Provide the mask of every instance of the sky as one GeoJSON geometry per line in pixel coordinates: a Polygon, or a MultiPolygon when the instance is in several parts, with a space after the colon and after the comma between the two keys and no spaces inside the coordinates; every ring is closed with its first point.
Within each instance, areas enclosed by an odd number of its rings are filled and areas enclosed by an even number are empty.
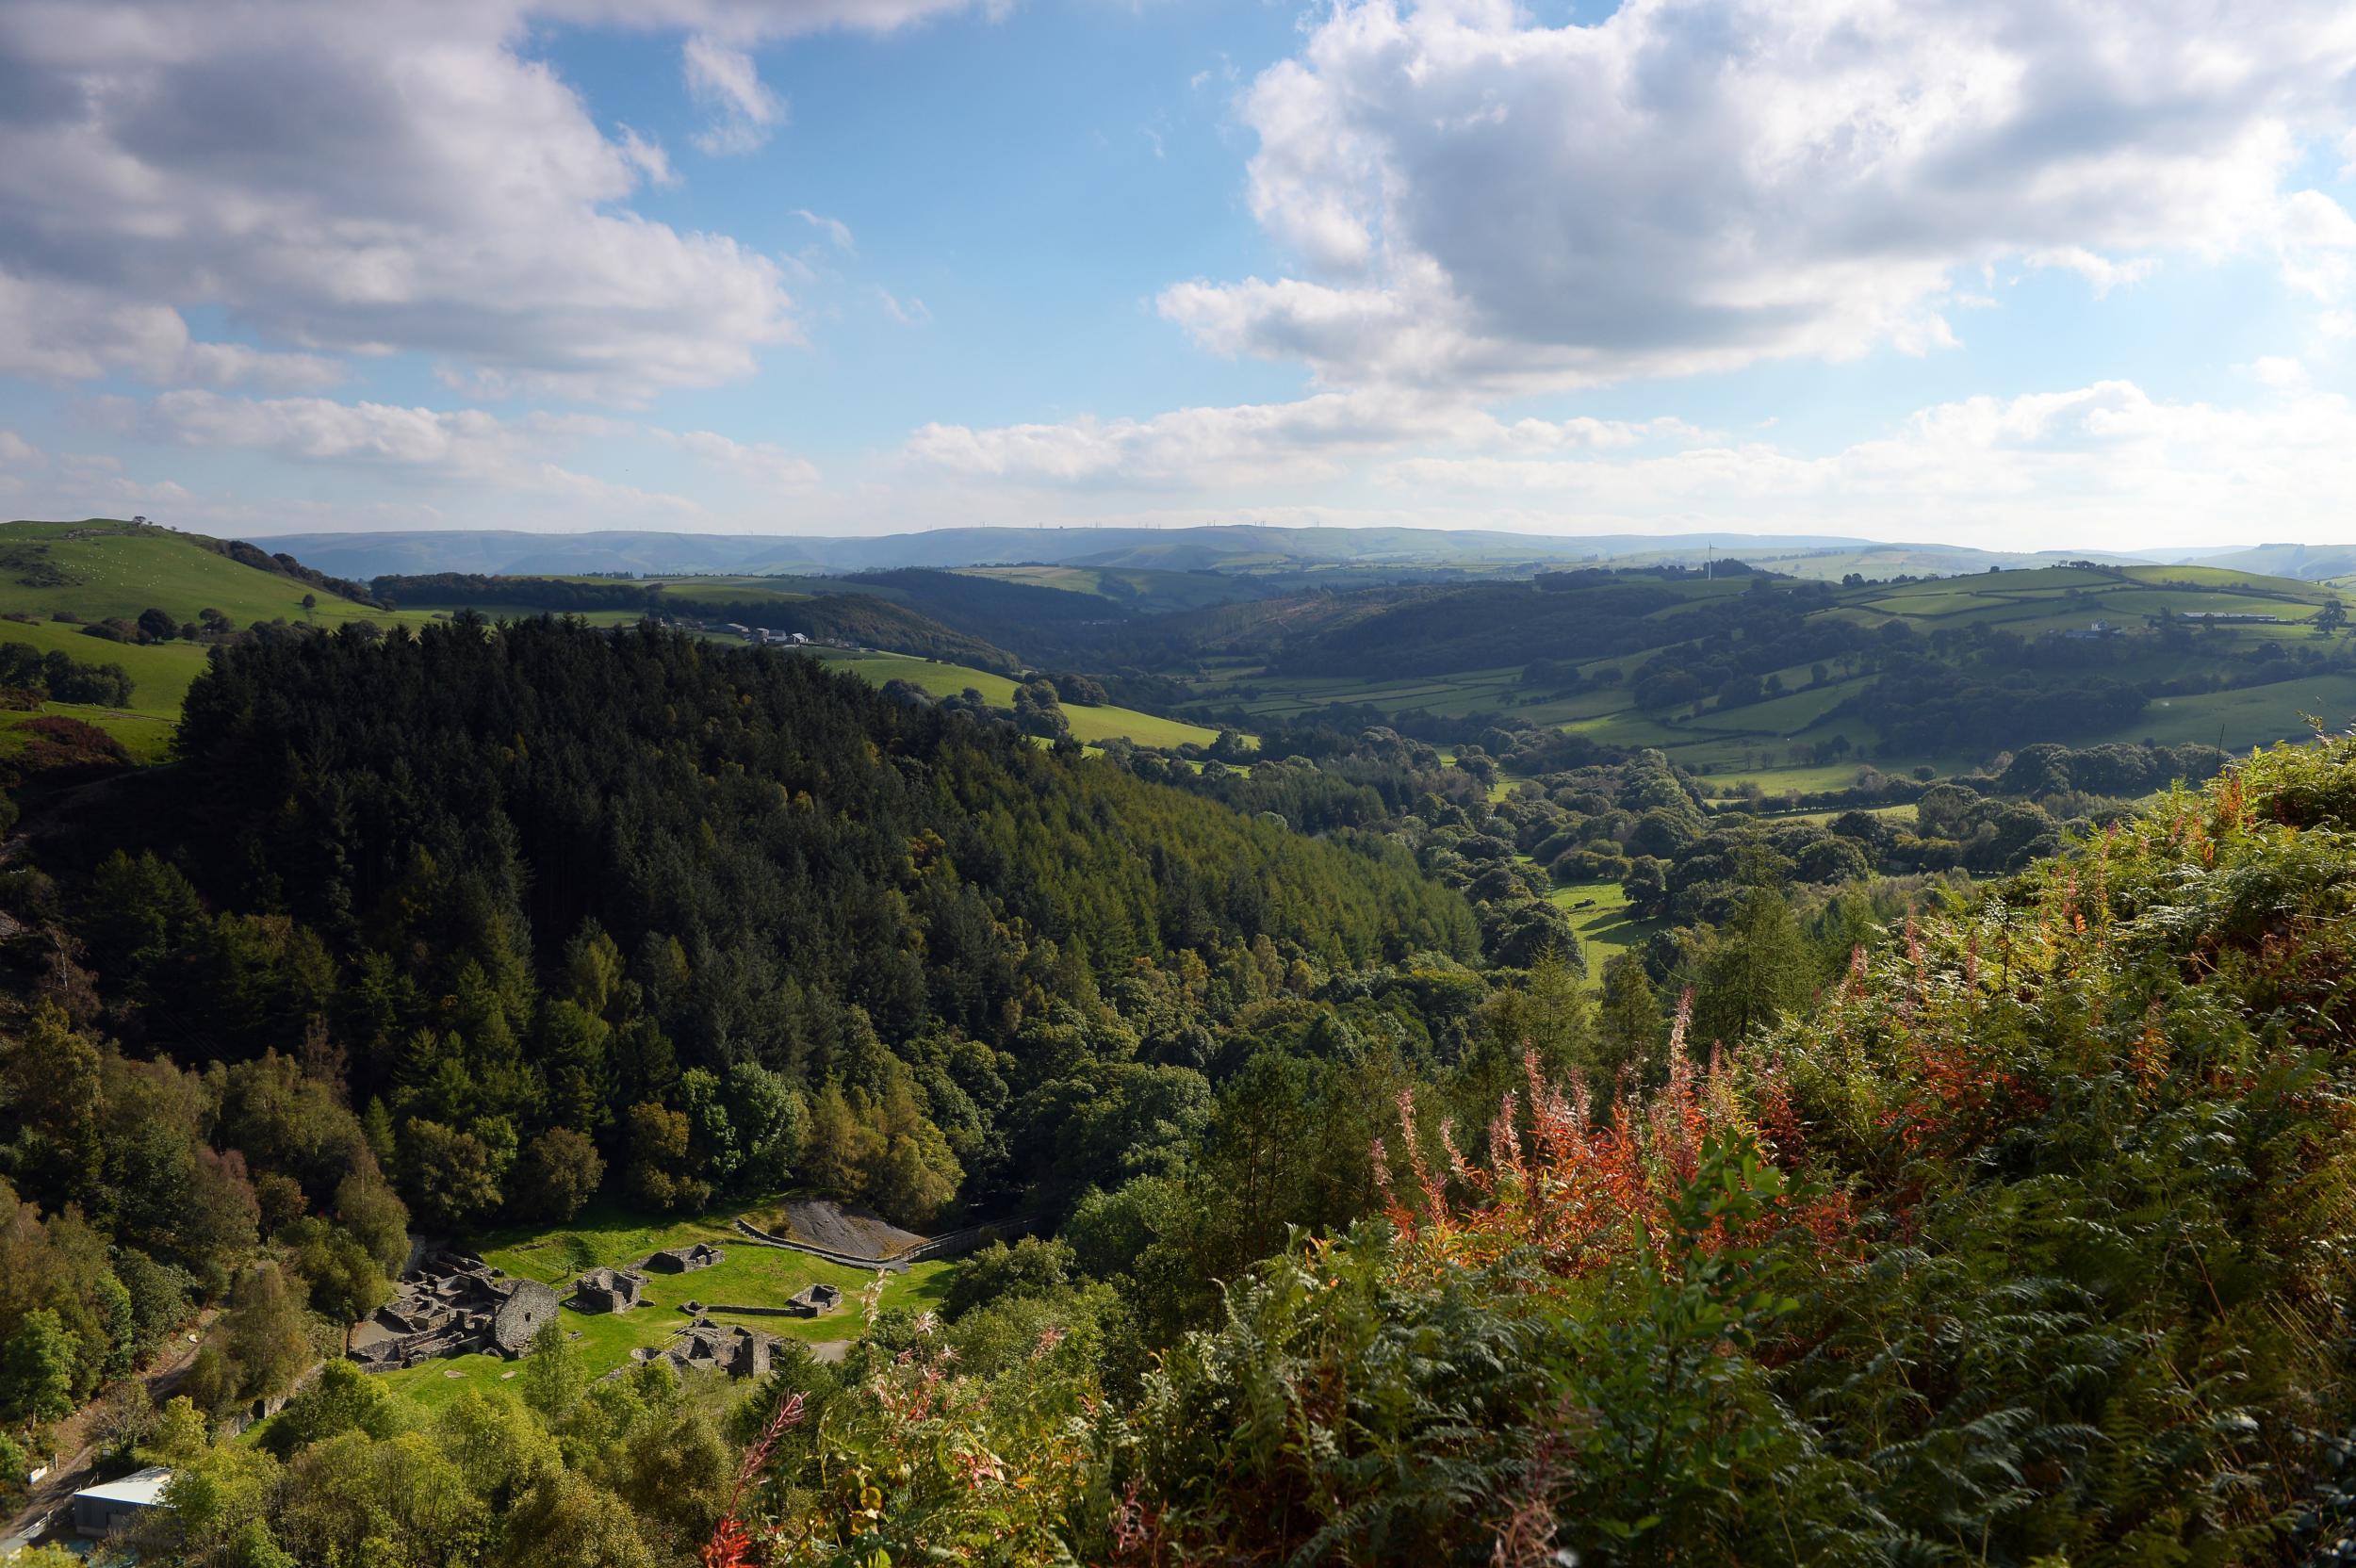
{"type": "Polygon", "coordinates": [[[2356,7],[2340,0],[0,0],[0,515],[133,515],[219,534],[460,528],[863,534],[973,525],[1389,524],[1543,532],[1800,532],[2038,549],[2356,542],[2356,7]]]}

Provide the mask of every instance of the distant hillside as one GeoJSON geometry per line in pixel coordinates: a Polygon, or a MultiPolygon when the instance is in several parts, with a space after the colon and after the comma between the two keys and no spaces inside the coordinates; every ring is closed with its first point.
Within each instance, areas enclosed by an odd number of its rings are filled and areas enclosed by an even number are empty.
{"type": "Polygon", "coordinates": [[[2356,573],[2356,545],[2315,546],[2297,544],[2271,544],[2200,556],[2201,565],[2315,582],[2356,573]]]}
{"type": "MultiPolygon", "coordinates": [[[[386,575],[373,580],[372,588],[389,602],[407,607],[475,610],[493,617],[545,612],[585,615],[610,625],[649,614],[710,623],[732,623],[973,665],[1003,673],[1021,669],[1022,661],[991,642],[929,617],[887,585],[869,590],[835,580],[730,576],[647,580],[436,573],[413,576],[386,575]]],[[[1088,604],[1076,596],[1055,596],[1088,604]]]]}
{"type": "MultiPolygon", "coordinates": [[[[1837,581],[1855,574],[1870,580],[1887,580],[1904,576],[1942,577],[2064,565],[2083,560],[2103,564],[2135,564],[2149,558],[2082,550],[2004,552],[1939,545],[1905,545],[1853,542],[1833,547],[1787,552],[1775,548],[1741,551],[1744,562],[1792,577],[1837,581]]],[[[1639,553],[1623,564],[1649,564],[1649,558],[1639,553]]],[[[1687,561],[1691,554],[1670,554],[1660,559],[1687,561]]]]}
{"type": "Polygon", "coordinates": [[[1705,580],[1698,574],[1575,572],[1523,582],[1481,581],[1272,599],[1160,619],[1164,655],[1138,663],[1178,689],[1155,695],[1165,711],[1264,735],[1290,725],[1351,736],[1379,724],[1434,744],[1481,745],[1491,757],[1533,773],[1593,748],[1656,749],[1693,773],[1811,790],[1845,786],[1868,759],[1886,770],[1957,771],[2035,742],[2198,743],[2232,749],[2306,734],[2309,713],[2336,730],[2356,719],[2356,650],[2327,586],[2199,564],[2044,568],[1851,586],[1775,577],[1705,580]]]}
{"type": "MultiPolygon", "coordinates": [[[[1130,528],[951,528],[875,537],[806,537],[613,531],[558,534],[485,531],[287,535],[272,544],[328,571],[354,579],[448,571],[535,576],[590,573],[840,573],[986,565],[1069,568],[1117,574],[1086,583],[1036,579],[1037,584],[1121,597],[1121,573],[1219,573],[1233,578],[1345,568],[1396,570],[1473,569],[1507,574],[1572,563],[1700,562],[1710,552],[1774,564],[1793,575],[1838,578],[1852,569],[1873,576],[1973,571],[2057,562],[2063,555],[1994,552],[1956,546],[1894,546],[1835,536],[1721,533],[1554,535],[1415,529],[1282,528],[1241,524],[1163,530],[1130,528]]],[[[1170,583],[1130,582],[1143,593],[1170,583]]]]}
{"type": "Polygon", "coordinates": [[[460,530],[400,532],[312,533],[279,536],[269,543],[328,570],[352,579],[453,572],[487,575],[561,575],[596,572],[670,573],[734,570],[751,557],[776,548],[776,537],[617,531],[563,534],[460,530]]]}
{"type": "Polygon", "coordinates": [[[1201,571],[1176,572],[1141,568],[1031,565],[956,567],[957,576],[1089,596],[1133,613],[1157,613],[1194,610],[1262,597],[1263,587],[1251,580],[1201,571]]]}

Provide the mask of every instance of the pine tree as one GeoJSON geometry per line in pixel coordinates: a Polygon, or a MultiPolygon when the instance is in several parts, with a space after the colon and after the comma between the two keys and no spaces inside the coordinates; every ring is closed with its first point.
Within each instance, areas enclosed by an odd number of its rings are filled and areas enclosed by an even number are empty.
{"type": "Polygon", "coordinates": [[[1604,967],[1602,994],[1596,1028],[1598,1091],[1609,1091],[1625,1074],[1632,1072],[1642,1081],[1653,1075],[1663,1023],[1658,998],[1641,957],[1631,952],[1614,956],[1604,967]]]}

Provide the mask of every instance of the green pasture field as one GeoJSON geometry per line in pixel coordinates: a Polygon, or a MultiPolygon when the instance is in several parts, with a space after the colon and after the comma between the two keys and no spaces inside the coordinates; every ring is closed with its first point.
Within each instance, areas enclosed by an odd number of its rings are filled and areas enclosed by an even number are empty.
{"type": "Polygon", "coordinates": [[[82,523],[13,521],[0,526],[0,614],[20,611],[44,617],[53,610],[70,610],[89,620],[136,617],[147,608],[161,608],[182,622],[194,621],[200,609],[216,608],[239,625],[282,618],[331,625],[363,617],[387,623],[389,615],[295,580],[244,565],[188,537],[163,529],[95,518],[82,523]],[[45,569],[68,580],[55,586],[22,580],[40,577],[45,569]],[[306,614],[301,603],[306,593],[317,597],[316,610],[306,614]]]}
{"type": "Polygon", "coordinates": [[[423,625],[427,612],[378,611],[291,579],[241,564],[184,535],[156,528],[94,519],[88,523],[12,522],[0,526],[0,616],[22,613],[31,620],[0,619],[0,638],[87,662],[120,664],[134,680],[133,701],[125,710],[105,710],[53,704],[55,710],[110,729],[138,754],[160,755],[155,727],[176,720],[188,688],[205,666],[206,646],[180,640],[146,645],[117,643],[86,634],[81,626],[50,620],[53,612],[70,612],[88,623],[118,618],[134,620],[148,608],[162,609],[183,623],[196,620],[200,609],[216,609],[241,628],[270,619],[334,627],[356,620],[423,625]],[[51,572],[68,580],[44,587],[36,580],[51,572]],[[307,612],[301,602],[307,593],[318,601],[307,612]]]}
{"type": "Polygon", "coordinates": [[[2177,584],[2243,588],[2257,586],[2310,601],[2319,601],[2329,596],[2324,585],[2294,579],[2259,576],[2225,568],[2192,565],[2138,565],[2118,568],[2119,575],[2138,582],[2163,586],[2177,584]]]}
{"type": "Polygon", "coordinates": [[[1662,923],[1636,921],[1628,916],[1628,898],[1619,884],[1612,882],[1568,884],[1554,889],[1548,899],[1566,912],[1584,950],[1588,983],[1600,988],[1603,969],[1610,959],[1641,944],[1662,927],[1662,923]],[[1586,898],[1595,901],[1588,908],[1573,907],[1586,898]]]}
{"type": "Polygon", "coordinates": [[[1148,612],[1162,612],[1219,606],[1252,596],[1230,579],[1206,574],[1138,568],[1091,567],[1066,565],[1020,565],[1012,566],[970,566],[954,569],[957,575],[1086,595],[1148,612]]]}
{"type": "Polygon", "coordinates": [[[2138,617],[2169,610],[2181,615],[2203,613],[2268,615],[2285,621],[2302,621],[2320,612],[2321,604],[2309,600],[2287,600],[2268,596],[2151,588],[2120,588],[2100,597],[2103,610],[2138,617]]]}
{"type": "MultiPolygon", "coordinates": [[[[517,1277],[539,1280],[565,1298],[575,1279],[588,1268],[631,1264],[656,1250],[707,1240],[725,1249],[723,1262],[690,1274],[650,1274],[647,1303],[624,1314],[587,1314],[564,1305],[557,1320],[571,1333],[584,1370],[593,1378],[630,1364],[630,1351],[641,1347],[660,1348],[691,1319],[679,1309],[683,1301],[777,1307],[811,1282],[830,1282],[844,1291],[844,1304],[829,1315],[811,1319],[708,1313],[715,1322],[737,1323],[804,1344],[858,1339],[864,1330],[859,1298],[876,1278],[873,1273],[748,1241],[719,1215],[650,1225],[640,1217],[594,1209],[561,1229],[507,1232],[488,1238],[479,1250],[486,1262],[517,1277]]],[[[516,1375],[517,1364],[488,1355],[470,1355],[378,1375],[379,1383],[411,1404],[433,1409],[470,1387],[486,1392],[516,1375]]],[[[886,1276],[881,1303],[884,1307],[938,1308],[957,1264],[936,1261],[886,1276]]]]}
{"type": "Polygon", "coordinates": [[[205,666],[207,650],[204,645],[181,641],[145,645],[117,643],[88,635],[79,626],[43,620],[29,623],[0,620],[0,640],[25,644],[45,653],[56,651],[82,663],[121,665],[134,681],[131,711],[176,720],[187,689],[205,666]]]}
{"type": "MultiPolygon", "coordinates": [[[[700,577],[649,580],[646,585],[657,592],[658,600],[676,600],[683,606],[701,602],[734,604],[803,604],[819,596],[798,588],[782,585],[777,577],[700,577]]],[[[871,596],[887,597],[893,596],[878,593],[871,596]]]]}
{"type": "MultiPolygon", "coordinates": [[[[953,696],[969,688],[980,691],[986,703],[998,708],[1011,708],[1017,683],[1007,678],[966,667],[901,655],[840,655],[829,650],[819,650],[830,665],[851,671],[878,687],[894,678],[907,678],[938,697],[953,696]]],[[[1089,707],[1067,704],[1064,709],[1072,738],[1086,744],[1124,737],[1141,746],[1172,747],[1187,743],[1207,746],[1217,740],[1217,730],[1116,706],[1089,707]]]]}
{"type": "Polygon", "coordinates": [[[2311,733],[2302,715],[2311,714],[2322,720],[2328,731],[2344,731],[2356,718],[2356,675],[2329,674],[2302,677],[2259,687],[2156,700],[2137,719],[2116,733],[2087,737],[2082,744],[2149,738],[2166,744],[2195,743],[2222,745],[2228,750],[2246,750],[2282,740],[2302,740],[2311,733]]]}
{"type": "Polygon", "coordinates": [[[29,741],[21,728],[29,721],[41,716],[66,716],[95,727],[121,742],[135,762],[150,763],[167,760],[177,720],[175,716],[47,701],[37,710],[0,714],[0,756],[13,756],[29,741]]]}
{"type": "Polygon", "coordinates": [[[1867,684],[1862,678],[1844,681],[1828,681],[1824,687],[1805,689],[1740,708],[1706,713],[1691,723],[1694,728],[1787,739],[1808,729],[1867,684]]]}

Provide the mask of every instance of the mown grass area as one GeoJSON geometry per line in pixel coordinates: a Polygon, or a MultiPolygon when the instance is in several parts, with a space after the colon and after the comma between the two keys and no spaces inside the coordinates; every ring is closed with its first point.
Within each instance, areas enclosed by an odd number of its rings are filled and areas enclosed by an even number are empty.
{"type": "MultiPolygon", "coordinates": [[[[859,1298],[876,1278],[873,1273],[749,1241],[728,1225],[735,1212],[662,1222],[610,1208],[587,1212],[564,1227],[503,1232],[485,1238],[477,1249],[488,1263],[517,1277],[539,1280],[566,1299],[579,1274],[592,1267],[630,1265],[657,1250],[706,1240],[725,1250],[722,1263],[680,1276],[650,1272],[646,1304],[623,1314],[590,1314],[564,1305],[558,1320],[570,1334],[584,1369],[593,1378],[630,1364],[632,1349],[661,1347],[691,1320],[680,1309],[684,1302],[777,1307],[812,1282],[830,1282],[844,1292],[844,1304],[834,1313],[812,1319],[707,1313],[715,1322],[737,1322],[777,1337],[808,1344],[858,1339],[864,1329],[859,1298]]],[[[484,1391],[515,1377],[518,1365],[485,1354],[436,1361],[379,1376],[380,1383],[411,1404],[432,1409],[470,1387],[484,1391]]],[[[938,1308],[957,1264],[935,1261],[885,1276],[881,1303],[885,1308],[938,1308]]]]}
{"type": "Polygon", "coordinates": [[[1661,922],[1631,919],[1623,889],[1614,881],[1560,885],[1549,895],[1550,901],[1564,910],[1583,947],[1588,983],[1599,988],[1605,965],[1613,957],[1635,947],[1664,927],[1661,922]]]}
{"type": "MultiPolygon", "coordinates": [[[[970,688],[980,692],[985,702],[995,708],[1011,708],[1017,684],[1010,678],[968,667],[899,655],[849,655],[819,649],[819,656],[879,687],[893,678],[908,679],[939,698],[955,695],[970,688]]],[[[1063,707],[1072,738],[1086,744],[1100,744],[1105,741],[1123,737],[1140,745],[1170,748],[1186,743],[1208,745],[1217,740],[1217,730],[1116,706],[1088,707],[1069,703],[1063,707]]]]}

